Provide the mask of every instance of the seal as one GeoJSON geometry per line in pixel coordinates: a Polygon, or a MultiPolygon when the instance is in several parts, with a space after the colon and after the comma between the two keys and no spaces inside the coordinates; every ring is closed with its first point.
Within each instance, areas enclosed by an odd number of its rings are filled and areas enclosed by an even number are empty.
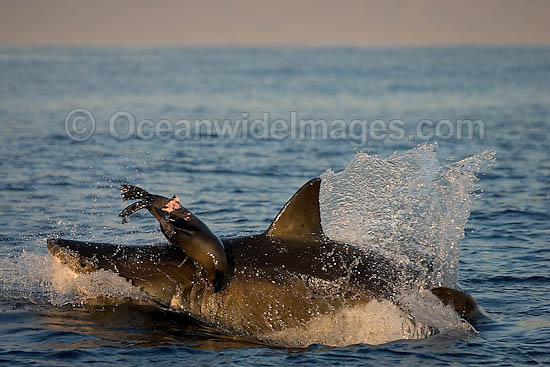
{"type": "MultiPolygon", "coordinates": [[[[122,185],[121,192],[124,200],[138,200],[119,213],[124,221],[137,210],[148,209],[157,220],[169,244],[152,245],[140,247],[55,239],[48,239],[48,247],[51,254],[77,272],[89,272],[101,269],[110,270],[140,287],[153,299],[165,307],[184,312],[195,318],[228,331],[253,335],[298,326],[315,317],[333,313],[339,309],[378,300],[387,300],[399,306],[399,295],[420,274],[409,266],[397,263],[376,252],[333,241],[323,233],[320,218],[319,201],[320,177],[305,183],[284,206],[264,233],[250,236],[220,239],[197,217],[187,208],[182,207],[177,196],[170,198],[152,194],[136,186],[122,185]]],[[[458,314],[470,323],[475,323],[481,314],[475,300],[460,290],[445,288],[431,289],[433,295],[456,310],[458,314]]]]}
{"type": "Polygon", "coordinates": [[[126,222],[128,217],[137,211],[146,208],[158,220],[161,230],[167,239],[174,245],[181,248],[189,258],[203,266],[206,271],[208,281],[212,283],[217,292],[224,284],[228,269],[228,263],[223,244],[217,236],[196,216],[188,209],[181,207],[178,196],[174,196],[170,199],[162,196],[150,194],[137,186],[123,185],[120,190],[124,200],[139,200],[122,211],[119,215],[126,222]]]}

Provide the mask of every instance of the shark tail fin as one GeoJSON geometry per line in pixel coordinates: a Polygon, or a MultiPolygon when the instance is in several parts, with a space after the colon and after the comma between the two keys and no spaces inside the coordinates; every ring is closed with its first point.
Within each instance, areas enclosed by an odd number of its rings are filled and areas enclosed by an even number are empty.
{"type": "Polygon", "coordinates": [[[483,310],[477,303],[473,297],[459,290],[443,287],[430,289],[431,293],[438,297],[444,305],[453,307],[460,316],[471,324],[474,325],[484,318],[483,310]]]}

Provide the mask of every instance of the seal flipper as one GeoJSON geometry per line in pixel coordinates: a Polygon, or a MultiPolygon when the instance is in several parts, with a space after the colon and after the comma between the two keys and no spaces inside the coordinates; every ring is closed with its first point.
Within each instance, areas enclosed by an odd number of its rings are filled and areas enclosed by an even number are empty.
{"type": "Polygon", "coordinates": [[[123,184],[120,189],[124,200],[150,199],[152,195],[150,193],[143,189],[139,187],[131,185],[123,184]]]}
{"type": "Polygon", "coordinates": [[[130,205],[123,210],[119,215],[122,219],[123,224],[128,222],[127,217],[144,208],[148,209],[160,223],[161,219],[155,209],[162,207],[175,198],[170,199],[159,195],[152,194],[136,186],[122,184],[120,190],[124,201],[129,200],[141,200],[130,205]]]}
{"type": "Polygon", "coordinates": [[[140,210],[148,207],[149,205],[150,204],[143,200],[134,203],[125,208],[124,210],[119,213],[119,217],[121,217],[124,224],[128,222],[128,218],[127,217],[140,210]]]}
{"type": "Polygon", "coordinates": [[[319,203],[319,193],[321,178],[315,178],[304,184],[283,207],[264,235],[303,241],[316,241],[321,240],[324,236],[321,225],[319,203]]]}

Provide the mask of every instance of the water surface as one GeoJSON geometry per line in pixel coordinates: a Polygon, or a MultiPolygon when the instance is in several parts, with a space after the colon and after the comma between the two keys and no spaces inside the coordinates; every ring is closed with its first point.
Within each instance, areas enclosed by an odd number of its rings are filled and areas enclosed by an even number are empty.
{"type": "MultiPolygon", "coordinates": [[[[0,228],[0,361],[22,364],[74,364],[203,363],[249,364],[314,363],[351,365],[408,363],[512,365],[549,362],[550,318],[550,228],[549,223],[550,167],[550,48],[479,47],[444,48],[338,48],[201,48],[155,49],[75,48],[0,48],[0,208],[2,224],[0,228]],[[117,111],[130,111],[137,120],[238,118],[245,112],[258,119],[266,111],[274,118],[288,119],[292,110],[309,119],[401,119],[410,132],[420,120],[483,120],[486,136],[469,139],[430,139],[441,164],[488,150],[497,152],[494,165],[482,168],[460,247],[458,285],[475,297],[492,319],[481,327],[478,335],[448,333],[414,341],[397,341],[376,346],[362,344],[340,347],[277,348],[248,339],[228,336],[176,314],[149,308],[108,304],[76,304],[73,293],[50,292],[46,281],[53,271],[48,262],[45,238],[57,237],[141,245],[164,240],[155,223],[145,215],[135,217],[129,225],[122,225],[117,215],[121,208],[118,185],[129,182],[166,195],[176,194],[219,235],[251,234],[265,230],[283,204],[305,181],[330,169],[339,172],[356,159],[357,150],[388,157],[396,150],[405,152],[424,142],[415,139],[354,141],[338,140],[242,139],[226,140],[206,135],[197,139],[116,140],[108,131],[108,119],[117,111]],[[64,124],[67,114],[78,107],[89,110],[97,121],[97,132],[84,142],[68,138],[64,124]]],[[[131,292],[120,285],[115,290],[131,292]]]]}

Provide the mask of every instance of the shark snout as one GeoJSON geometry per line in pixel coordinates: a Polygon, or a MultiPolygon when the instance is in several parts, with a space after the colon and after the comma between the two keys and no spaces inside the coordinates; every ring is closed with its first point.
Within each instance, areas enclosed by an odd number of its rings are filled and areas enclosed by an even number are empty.
{"type": "Polygon", "coordinates": [[[63,264],[68,266],[72,270],[78,273],[89,273],[98,270],[97,261],[93,256],[86,256],[83,250],[78,248],[83,246],[79,246],[75,241],[71,241],[59,239],[47,239],[48,252],[63,264]]]}

